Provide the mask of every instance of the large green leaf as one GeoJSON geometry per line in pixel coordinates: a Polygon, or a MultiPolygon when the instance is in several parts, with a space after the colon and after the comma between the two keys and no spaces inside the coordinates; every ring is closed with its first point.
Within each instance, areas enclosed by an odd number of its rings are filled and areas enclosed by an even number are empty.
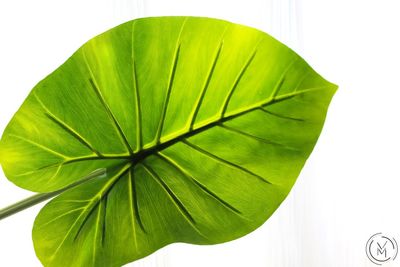
{"type": "Polygon", "coordinates": [[[244,235],[257,228],[272,214],[287,195],[319,136],[328,105],[337,87],[320,77],[307,63],[291,50],[265,33],[251,28],[215,19],[187,17],[164,17],[134,20],[110,30],[89,41],[78,50],[61,66],[36,86],[6,128],[0,144],[0,161],[7,177],[18,186],[34,191],[46,192],[60,189],[99,168],[107,168],[107,177],[93,179],[61,194],[43,208],[36,219],[33,230],[33,237],[36,253],[44,266],[119,266],[143,257],[170,243],[181,242],[200,244],[213,244],[228,241],[244,235]]]}

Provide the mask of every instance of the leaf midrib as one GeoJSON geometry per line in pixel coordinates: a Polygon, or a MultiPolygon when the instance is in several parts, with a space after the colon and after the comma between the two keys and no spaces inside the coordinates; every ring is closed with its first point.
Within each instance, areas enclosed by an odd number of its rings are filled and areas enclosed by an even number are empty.
{"type": "Polygon", "coordinates": [[[213,127],[223,124],[223,123],[257,110],[276,103],[298,96],[303,94],[312,92],[321,91],[333,87],[328,85],[329,86],[325,86],[305,89],[275,97],[270,97],[263,101],[258,102],[255,104],[232,112],[221,118],[209,119],[194,125],[193,130],[186,131],[182,133],[178,131],[167,136],[162,137],[161,140],[162,140],[160,144],[151,144],[132,156],[131,159],[135,161],[141,160],[144,157],[166,148],[185,139],[198,134],[207,130],[213,127]]]}

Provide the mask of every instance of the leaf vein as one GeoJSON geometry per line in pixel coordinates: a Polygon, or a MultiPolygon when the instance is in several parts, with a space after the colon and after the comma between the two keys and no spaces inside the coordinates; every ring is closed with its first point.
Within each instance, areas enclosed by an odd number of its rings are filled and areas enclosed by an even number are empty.
{"type": "Polygon", "coordinates": [[[65,155],[49,148],[41,144],[31,140],[24,138],[24,137],[13,134],[9,134],[9,136],[14,137],[37,147],[42,149],[43,150],[48,151],[50,153],[60,157],[66,159],[69,157],[65,155]]]}
{"type": "Polygon", "coordinates": [[[197,117],[199,111],[204,99],[207,90],[212,77],[214,72],[222,50],[223,45],[223,41],[221,40],[219,47],[212,63],[211,67],[209,71],[204,85],[196,102],[194,110],[192,113],[189,126],[189,131],[191,131],[192,130],[197,117]]]}
{"type": "Polygon", "coordinates": [[[141,219],[139,207],[138,202],[138,196],[136,188],[136,179],[134,176],[134,171],[135,170],[131,169],[130,186],[131,193],[132,195],[131,204],[133,205],[132,208],[134,212],[133,214],[138,222],[138,224],[141,229],[145,234],[146,232],[143,223],[141,219]]]}
{"type": "Polygon", "coordinates": [[[69,134],[82,144],[88,148],[94,153],[99,156],[103,155],[98,151],[82,136],[74,129],[51,112],[44,104],[39,97],[35,94],[34,95],[35,97],[39,103],[46,112],[44,113],[47,118],[48,118],[62,129],[67,133],[69,134]]]}
{"type": "Polygon", "coordinates": [[[285,149],[291,150],[298,151],[298,149],[282,144],[271,141],[264,138],[259,137],[246,132],[240,130],[226,125],[224,124],[219,124],[219,126],[227,130],[238,134],[244,136],[248,137],[248,138],[256,140],[266,144],[273,145],[281,147],[285,149]]]}
{"type": "Polygon", "coordinates": [[[283,119],[291,120],[293,121],[304,122],[305,120],[306,119],[291,117],[292,116],[288,116],[276,113],[260,107],[259,109],[264,112],[276,117],[283,119]]]}
{"type": "Polygon", "coordinates": [[[176,46],[174,56],[172,62],[169,79],[168,81],[168,85],[161,115],[158,128],[155,136],[156,144],[160,144],[160,140],[162,133],[165,121],[165,118],[169,103],[169,101],[172,90],[174,80],[178,62],[181,49],[181,45],[180,41],[182,32],[187,21],[188,17],[186,17],[183,22],[178,36],[176,42],[176,46]]]}
{"type": "Polygon", "coordinates": [[[150,175],[161,187],[167,194],[177,209],[181,214],[182,216],[197,233],[207,240],[208,238],[203,234],[201,232],[197,226],[196,227],[196,222],[190,213],[182,202],[176,195],[172,190],[159,176],[150,166],[143,162],[140,163],[143,167],[150,175]]]}
{"type": "Polygon", "coordinates": [[[190,142],[186,139],[185,138],[182,142],[190,147],[195,150],[214,160],[236,169],[237,169],[250,175],[254,177],[267,184],[272,185],[272,183],[265,178],[249,170],[248,169],[226,160],[216,155],[211,153],[200,147],[190,142]]]}
{"type": "Polygon", "coordinates": [[[255,57],[257,52],[257,48],[261,40],[260,40],[255,47],[253,52],[252,52],[250,56],[246,61],[235,80],[223,103],[220,113],[220,118],[223,118],[228,106],[232,96],[237,88],[239,83],[244,75],[246,71],[255,57]]]}
{"type": "Polygon", "coordinates": [[[215,200],[221,205],[237,214],[237,215],[241,215],[242,214],[240,211],[224,200],[211,190],[204,185],[193,176],[184,168],[174,160],[161,152],[157,152],[156,155],[163,160],[168,163],[189,180],[192,182],[205,193],[210,196],[215,200]]]}
{"type": "Polygon", "coordinates": [[[173,84],[174,79],[178,61],[181,45],[179,44],[174,56],[173,65],[170,76],[168,86],[166,92],[166,96],[165,98],[163,107],[159,124],[158,129],[156,135],[156,143],[158,144],[160,143],[160,139],[162,132],[164,126],[166,113],[168,108],[169,101],[172,90],[173,84]]]}
{"type": "Polygon", "coordinates": [[[101,199],[109,192],[119,179],[119,178],[123,176],[126,172],[132,165],[132,163],[128,163],[115,175],[101,188],[100,193],[96,194],[88,204],[82,211],[72,224],[66,233],[64,237],[60,243],[51,256],[51,258],[54,258],[60,250],[60,249],[71,234],[74,228],[78,223],[84,215],[87,210],[89,210],[89,214],[86,215],[78,229],[78,230],[73,239],[75,241],[88,217],[92,212],[93,208],[97,207],[101,199]]]}
{"type": "Polygon", "coordinates": [[[127,178],[128,184],[128,192],[130,212],[130,216],[132,223],[132,230],[135,248],[136,250],[138,249],[137,238],[135,222],[134,213],[133,200],[134,202],[133,198],[132,181],[133,183],[132,176],[133,174],[131,169],[128,174],[128,180],[127,178]]]}
{"type": "Polygon", "coordinates": [[[137,145],[136,152],[140,151],[142,149],[143,143],[142,122],[141,105],[140,101],[139,84],[137,72],[134,48],[135,31],[136,19],[132,24],[131,48],[131,52],[133,83],[133,87],[135,96],[136,122],[136,133],[137,145]]]}
{"type": "Polygon", "coordinates": [[[124,145],[128,151],[130,155],[133,155],[133,151],[125,134],[120,125],[118,121],[111,110],[109,106],[105,100],[94,78],[90,78],[89,81],[96,95],[100,101],[106,112],[113,124],[113,126],[124,145]]]}

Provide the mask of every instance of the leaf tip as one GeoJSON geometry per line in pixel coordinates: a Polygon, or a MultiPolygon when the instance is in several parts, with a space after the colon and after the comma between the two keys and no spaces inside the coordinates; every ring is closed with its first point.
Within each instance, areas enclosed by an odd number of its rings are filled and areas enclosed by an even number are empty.
{"type": "Polygon", "coordinates": [[[339,87],[340,86],[334,83],[330,83],[330,84],[332,88],[333,91],[334,89],[335,93],[338,89],[339,87]]]}

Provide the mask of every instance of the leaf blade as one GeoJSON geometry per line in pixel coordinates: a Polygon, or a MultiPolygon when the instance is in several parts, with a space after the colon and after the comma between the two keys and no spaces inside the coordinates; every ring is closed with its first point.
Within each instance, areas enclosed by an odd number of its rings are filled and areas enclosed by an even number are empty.
{"type": "Polygon", "coordinates": [[[215,244],[235,239],[256,229],[277,209],[288,193],[316,142],[322,128],[327,108],[337,87],[322,78],[302,59],[292,51],[268,35],[257,30],[219,20],[190,17],[169,17],[141,19],[121,25],[91,40],[76,52],[65,64],[36,86],[7,128],[0,142],[0,155],[9,155],[7,159],[0,157],[0,162],[8,178],[18,185],[31,190],[50,191],[72,183],[84,173],[101,167],[111,170],[108,178],[94,180],[78,186],[60,195],[43,208],[35,221],[33,235],[36,253],[45,266],[58,266],[67,262],[72,266],[118,266],[143,257],[170,243],[183,242],[198,244],[215,244]]]}

